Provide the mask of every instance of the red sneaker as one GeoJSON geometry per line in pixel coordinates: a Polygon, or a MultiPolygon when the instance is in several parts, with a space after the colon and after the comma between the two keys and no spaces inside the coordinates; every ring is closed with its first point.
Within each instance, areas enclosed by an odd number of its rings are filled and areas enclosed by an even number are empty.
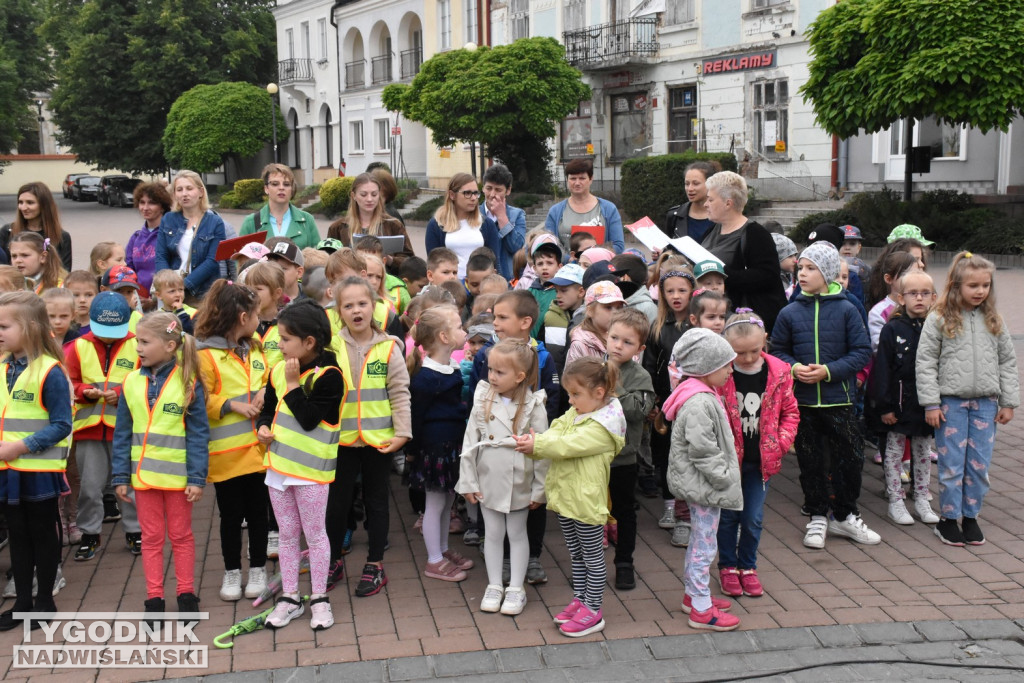
{"type": "Polygon", "coordinates": [[[719,569],[719,580],[723,594],[734,597],[738,597],[743,595],[744,591],[741,584],[740,573],[735,567],[724,567],[719,569]]]}
{"type": "Polygon", "coordinates": [[[763,586],[759,580],[755,569],[739,570],[739,581],[742,587],[742,594],[751,597],[759,597],[763,595],[763,586]]]}
{"type": "Polygon", "coordinates": [[[730,631],[736,629],[740,624],[739,618],[721,611],[713,605],[710,609],[704,612],[692,611],[689,616],[688,621],[689,626],[696,629],[718,631],[730,631]]]}
{"type": "MultiPolygon", "coordinates": [[[[712,597],[712,606],[722,612],[728,612],[731,608],[731,601],[721,598],[712,597]]],[[[687,614],[691,614],[692,608],[692,602],[689,595],[685,595],[682,605],[683,612],[687,614]]]]}

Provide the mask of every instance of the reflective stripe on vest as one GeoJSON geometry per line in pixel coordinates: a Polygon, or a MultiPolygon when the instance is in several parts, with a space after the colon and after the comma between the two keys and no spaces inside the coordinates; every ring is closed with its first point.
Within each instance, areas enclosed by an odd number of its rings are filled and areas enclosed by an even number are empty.
{"type": "MultiPolygon", "coordinates": [[[[50,425],[50,415],[42,403],[42,388],[48,373],[60,364],[57,360],[47,356],[42,356],[30,362],[9,391],[6,380],[8,367],[7,363],[0,364],[0,405],[0,441],[11,442],[22,440],[50,425]]],[[[66,469],[67,454],[71,441],[69,433],[64,439],[45,451],[26,454],[8,462],[0,461],[0,470],[11,468],[18,471],[40,471],[60,472],[66,469]]]]}
{"type": "MultiPolygon", "coordinates": [[[[286,363],[280,361],[271,372],[271,381],[279,399],[272,431],[276,439],[269,445],[263,464],[280,474],[323,484],[331,483],[335,477],[339,431],[337,425],[322,421],[311,431],[304,430],[283,399],[287,392],[284,368],[286,363]]],[[[318,369],[311,369],[300,375],[300,386],[304,386],[312,373],[312,387],[327,371],[338,371],[335,366],[318,369]]]]}
{"type": "MultiPolygon", "coordinates": [[[[92,341],[81,338],[74,341],[74,349],[79,359],[82,383],[87,384],[100,391],[121,387],[125,377],[137,367],[137,339],[133,336],[126,339],[108,359],[108,368],[105,374],[99,359],[99,355],[92,341]]],[[[103,398],[91,403],[75,403],[73,427],[75,433],[102,423],[108,427],[114,428],[116,420],[116,407],[109,408],[103,398]]]]}
{"type": "Polygon", "coordinates": [[[150,378],[137,371],[132,372],[125,378],[122,400],[126,401],[132,416],[133,427],[131,454],[132,464],[132,488],[139,489],[183,490],[187,485],[187,465],[185,419],[184,412],[187,407],[180,367],[175,366],[171,371],[153,405],[149,408],[148,395],[150,378]]]}
{"type": "MultiPolygon", "coordinates": [[[[229,395],[225,402],[235,401],[251,403],[254,395],[264,387],[267,374],[265,355],[259,350],[251,350],[244,361],[231,350],[206,348],[200,351],[202,362],[210,365],[212,370],[217,376],[217,386],[208,388],[209,394],[229,395]]],[[[254,420],[228,409],[220,418],[210,420],[210,444],[209,451],[211,456],[258,445],[254,420]]]]}
{"type": "Polygon", "coordinates": [[[390,441],[394,436],[391,407],[387,390],[388,363],[396,345],[391,338],[374,344],[368,353],[358,378],[358,385],[354,385],[346,343],[341,335],[337,335],[338,352],[337,357],[342,370],[346,390],[341,410],[341,433],[339,439],[340,445],[350,445],[360,438],[367,444],[378,447],[390,441]]]}

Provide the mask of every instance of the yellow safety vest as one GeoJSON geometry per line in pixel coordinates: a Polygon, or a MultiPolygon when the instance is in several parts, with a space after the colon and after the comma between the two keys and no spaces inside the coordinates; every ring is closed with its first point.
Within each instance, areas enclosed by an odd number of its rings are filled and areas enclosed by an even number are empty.
{"type": "Polygon", "coordinates": [[[257,332],[253,335],[261,344],[267,367],[272,369],[280,362],[285,359],[279,349],[280,334],[276,323],[268,328],[262,337],[257,332]]]}
{"type": "Polygon", "coordinates": [[[137,328],[137,323],[142,319],[142,315],[138,310],[133,310],[130,315],[128,327],[130,333],[134,334],[137,328]]]}
{"type": "MultiPolygon", "coordinates": [[[[102,391],[121,387],[125,377],[138,367],[137,340],[133,335],[123,341],[112,356],[108,356],[108,365],[106,373],[100,362],[98,353],[92,341],[82,338],[75,340],[74,349],[78,356],[81,370],[82,382],[102,391]]],[[[108,427],[115,428],[117,407],[109,407],[102,398],[92,403],[75,403],[73,428],[75,433],[102,423],[108,427]]]]}
{"type": "Polygon", "coordinates": [[[122,400],[126,401],[132,416],[133,427],[131,454],[132,466],[131,484],[134,489],[184,490],[187,484],[185,411],[186,407],[185,390],[180,367],[176,365],[171,371],[151,409],[148,400],[150,378],[138,371],[131,372],[125,379],[122,400]]]}
{"type": "MultiPolygon", "coordinates": [[[[339,431],[339,424],[322,421],[311,431],[304,430],[284,400],[286,392],[285,363],[280,361],[272,370],[270,380],[279,399],[272,430],[276,439],[269,445],[263,464],[270,469],[283,475],[324,484],[332,482],[335,477],[339,431]]],[[[300,375],[300,385],[304,386],[312,373],[311,387],[328,371],[338,371],[337,367],[330,366],[322,368],[313,368],[300,375]]]]}
{"type": "MultiPolygon", "coordinates": [[[[16,442],[38,432],[50,424],[49,411],[42,405],[42,391],[45,380],[51,370],[59,366],[58,361],[48,356],[41,356],[29,362],[10,390],[6,382],[8,363],[0,363],[0,405],[0,441],[16,442]]],[[[0,461],[0,470],[13,469],[18,471],[61,472],[66,469],[67,456],[71,441],[69,433],[62,441],[47,450],[37,453],[28,453],[9,462],[0,461]]]]}
{"type": "Polygon", "coordinates": [[[359,374],[358,385],[353,384],[354,375],[351,369],[345,341],[340,335],[336,335],[338,349],[337,358],[343,374],[345,389],[341,410],[341,432],[339,436],[339,444],[347,446],[361,438],[367,444],[378,447],[392,440],[395,434],[393,424],[391,407],[387,387],[388,364],[396,345],[395,341],[390,339],[376,343],[368,352],[362,369],[359,374]]]}
{"type": "MultiPolygon", "coordinates": [[[[328,348],[340,356],[342,349],[338,340],[340,331],[344,324],[336,308],[332,307],[327,310],[328,319],[330,324],[332,337],[332,342],[328,348]]],[[[373,320],[376,322],[379,329],[386,332],[387,322],[390,312],[395,309],[392,302],[379,300],[375,305],[373,316],[373,320]]]]}
{"type": "MultiPolygon", "coordinates": [[[[208,387],[208,395],[216,394],[229,397],[225,401],[236,401],[251,403],[254,397],[265,385],[269,375],[264,354],[259,350],[251,350],[244,361],[231,350],[206,348],[200,351],[201,360],[209,364],[217,378],[214,386],[208,387]]],[[[210,418],[210,441],[209,452],[211,456],[257,445],[255,420],[243,416],[229,409],[218,419],[210,418]]]]}
{"type": "Polygon", "coordinates": [[[183,304],[182,307],[190,318],[194,320],[199,310],[188,305],[183,304]]]}
{"type": "MultiPolygon", "coordinates": [[[[44,288],[40,278],[40,282],[33,287],[32,288],[31,281],[26,279],[26,288],[29,289],[38,295],[42,295],[44,288]]],[[[64,282],[62,278],[58,278],[57,283],[53,288],[63,288],[64,282]]]]}

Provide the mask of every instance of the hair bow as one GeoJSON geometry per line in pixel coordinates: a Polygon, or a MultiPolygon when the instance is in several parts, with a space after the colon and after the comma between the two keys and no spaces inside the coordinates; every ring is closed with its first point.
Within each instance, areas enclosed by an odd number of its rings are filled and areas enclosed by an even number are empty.
{"type": "Polygon", "coordinates": [[[166,329],[166,334],[170,334],[174,333],[177,328],[179,324],[178,320],[173,320],[175,321],[170,322],[166,329]]]}
{"type": "Polygon", "coordinates": [[[963,255],[963,257],[968,259],[973,257],[973,256],[972,252],[968,251],[965,251],[963,255]]]}
{"type": "Polygon", "coordinates": [[[50,238],[45,238],[43,241],[43,253],[47,252],[51,242],[50,238]]]}
{"type": "Polygon", "coordinates": [[[754,313],[753,309],[748,307],[746,307],[736,308],[735,313],[739,314],[754,313]]]}
{"type": "Polygon", "coordinates": [[[709,291],[707,288],[702,287],[693,291],[691,296],[693,297],[697,297],[709,291]]]}

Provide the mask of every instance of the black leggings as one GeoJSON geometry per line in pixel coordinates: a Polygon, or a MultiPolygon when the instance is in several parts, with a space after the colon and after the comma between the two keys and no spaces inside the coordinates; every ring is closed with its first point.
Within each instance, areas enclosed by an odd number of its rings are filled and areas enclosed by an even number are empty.
{"type": "Polygon", "coordinates": [[[57,497],[35,502],[22,501],[19,505],[4,504],[3,508],[8,524],[12,568],[17,594],[13,609],[17,611],[26,611],[33,608],[32,588],[34,572],[38,582],[37,611],[56,611],[52,595],[61,551],[60,544],[60,526],[57,497]]]}
{"type": "Polygon", "coordinates": [[[344,536],[349,525],[353,495],[357,478],[362,474],[362,488],[369,545],[367,563],[382,562],[389,525],[389,483],[391,456],[368,446],[356,447],[340,447],[337,462],[336,479],[330,486],[327,508],[326,525],[331,547],[331,562],[341,559],[344,536]]]}
{"type": "Polygon", "coordinates": [[[609,491],[612,505],[611,512],[617,523],[617,539],[614,561],[615,565],[626,564],[632,565],[637,533],[637,517],[635,507],[635,490],[638,468],[636,464],[615,466],[610,468],[609,491]]]}
{"type": "Polygon", "coordinates": [[[248,521],[249,567],[263,567],[267,561],[268,514],[267,509],[267,488],[263,471],[240,476],[214,483],[218,508],[220,513],[220,530],[222,554],[226,571],[241,569],[242,532],[241,525],[243,519],[248,521]]]}

